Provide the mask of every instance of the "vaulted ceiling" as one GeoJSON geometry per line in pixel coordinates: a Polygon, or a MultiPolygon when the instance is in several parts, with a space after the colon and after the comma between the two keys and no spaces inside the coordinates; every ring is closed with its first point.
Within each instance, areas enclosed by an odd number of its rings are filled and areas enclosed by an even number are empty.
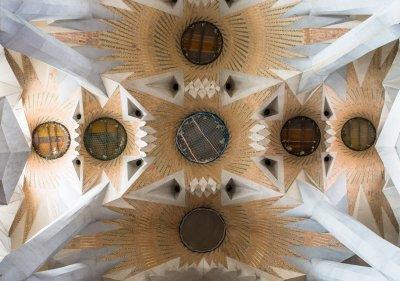
{"type": "Polygon", "coordinates": [[[399,119],[400,57],[398,50],[400,31],[400,0],[113,0],[2,0],[0,6],[0,280],[127,280],[131,281],[160,280],[328,280],[399,280],[399,255],[400,158],[397,146],[400,131],[399,119]]]}

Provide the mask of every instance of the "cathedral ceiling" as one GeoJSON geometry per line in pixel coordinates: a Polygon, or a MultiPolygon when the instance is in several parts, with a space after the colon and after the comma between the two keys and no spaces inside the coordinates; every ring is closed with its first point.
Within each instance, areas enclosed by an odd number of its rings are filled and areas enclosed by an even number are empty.
{"type": "Polygon", "coordinates": [[[49,281],[55,269],[81,263],[90,267],[86,280],[154,281],[163,280],[306,280],[310,275],[300,261],[317,259],[363,265],[364,261],[315,220],[300,218],[294,208],[306,205],[306,186],[311,186],[345,214],[354,218],[382,238],[398,246],[400,185],[397,170],[400,164],[397,145],[400,128],[398,117],[399,66],[398,43],[400,17],[390,12],[398,7],[398,0],[372,1],[208,0],[99,0],[62,2],[45,0],[24,1],[6,0],[0,3],[0,100],[1,136],[0,253],[1,258],[41,239],[46,227],[57,225],[66,229],[63,238],[55,233],[52,241],[60,241],[24,278],[49,281]],[[95,193],[97,205],[78,203],[95,193]],[[77,204],[91,210],[90,216],[76,210],[77,204]],[[77,226],[73,231],[61,224],[77,226]]]}

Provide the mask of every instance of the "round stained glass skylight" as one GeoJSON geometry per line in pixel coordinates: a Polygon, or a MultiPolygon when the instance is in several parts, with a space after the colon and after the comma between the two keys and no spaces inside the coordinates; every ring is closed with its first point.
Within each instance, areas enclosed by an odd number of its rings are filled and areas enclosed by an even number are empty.
{"type": "Polygon", "coordinates": [[[209,64],[216,60],[220,55],[222,51],[223,47],[223,38],[221,33],[219,29],[213,24],[209,22],[205,21],[199,21],[193,23],[186,28],[182,35],[181,40],[181,49],[184,56],[192,63],[198,65],[204,65],[209,64]]]}
{"type": "Polygon", "coordinates": [[[356,117],[349,120],[345,123],[342,129],[341,133],[341,137],[344,144],[349,148],[356,151],[363,151],[368,149],[373,146],[376,140],[376,130],[373,124],[369,120],[360,117],[356,117]]]}
{"type": "Polygon", "coordinates": [[[321,139],[321,135],[320,130],[316,122],[310,118],[303,116],[298,116],[288,120],[284,125],[281,131],[280,136],[282,145],[287,152],[293,155],[300,157],[309,155],[313,153],[318,147],[321,139]]]}
{"type": "Polygon", "coordinates": [[[181,241],[185,247],[194,252],[203,253],[210,252],[218,248],[224,241],[226,234],[226,225],[224,220],[218,212],[212,209],[203,207],[194,209],[185,215],[180,223],[179,232],[181,241]]]}
{"type": "Polygon", "coordinates": [[[206,112],[198,112],[189,116],[183,121],[178,130],[176,137],[176,145],[181,154],[187,159],[192,162],[203,164],[209,163],[220,157],[226,149],[229,141],[230,136],[227,128],[223,120],[214,113],[206,112]]]}
{"type": "Polygon", "coordinates": [[[116,158],[122,154],[127,144],[127,134],[125,129],[121,123],[114,119],[105,117],[94,120],[87,127],[84,134],[84,144],[87,151],[94,158],[99,160],[106,161],[112,160],[116,158]]]}
{"type": "Polygon", "coordinates": [[[48,160],[53,160],[62,157],[66,153],[69,148],[71,140],[69,132],[65,126],[59,123],[55,122],[47,122],[39,125],[35,128],[32,134],[32,145],[36,153],[41,157],[48,160]]]}

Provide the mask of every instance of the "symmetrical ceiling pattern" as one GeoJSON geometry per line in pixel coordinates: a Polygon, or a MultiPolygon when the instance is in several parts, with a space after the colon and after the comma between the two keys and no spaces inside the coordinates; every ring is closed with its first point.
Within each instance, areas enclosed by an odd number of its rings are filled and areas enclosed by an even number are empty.
{"type": "Polygon", "coordinates": [[[391,281],[400,280],[399,222],[400,218],[400,155],[397,148],[400,131],[399,113],[400,63],[398,40],[400,36],[400,0],[175,0],[2,0],[0,4],[0,153],[0,280],[105,280],[109,281],[228,280],[246,281],[267,280],[352,280],[391,281]]]}

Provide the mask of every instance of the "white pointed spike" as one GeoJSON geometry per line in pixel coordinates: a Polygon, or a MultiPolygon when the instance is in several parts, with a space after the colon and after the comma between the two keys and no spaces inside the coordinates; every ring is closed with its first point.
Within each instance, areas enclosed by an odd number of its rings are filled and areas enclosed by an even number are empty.
{"type": "Polygon", "coordinates": [[[301,194],[303,202],[304,203],[300,206],[286,212],[285,213],[286,215],[298,217],[311,217],[313,214],[314,209],[317,204],[322,201],[327,200],[327,198],[316,188],[307,183],[301,181],[297,181],[297,185],[301,194]]]}
{"type": "Polygon", "coordinates": [[[224,187],[228,184],[232,184],[232,191],[233,195],[229,195],[227,190],[224,188],[222,190],[221,199],[222,205],[237,204],[253,201],[255,200],[277,198],[283,195],[283,194],[272,189],[272,187],[263,186],[247,179],[248,178],[241,177],[229,172],[223,170],[221,175],[222,181],[221,185],[224,187]]]}
{"type": "Polygon", "coordinates": [[[363,186],[360,186],[355,205],[354,210],[353,217],[373,231],[379,235],[380,231],[372,211],[371,207],[365,194],[363,186]]]}
{"type": "Polygon", "coordinates": [[[184,0],[177,0],[176,2],[160,0],[132,0],[135,2],[154,8],[173,15],[181,17],[183,14],[183,12],[184,0]]]}
{"type": "Polygon", "coordinates": [[[178,70],[177,70],[143,78],[144,79],[140,79],[126,82],[124,85],[127,89],[131,89],[139,91],[176,104],[182,105],[184,97],[184,88],[185,88],[183,76],[183,72],[178,70]],[[174,89],[174,84],[177,84],[178,90],[174,89]]]}
{"type": "Polygon", "coordinates": [[[282,79],[282,81],[286,82],[290,89],[293,93],[297,93],[301,77],[301,72],[299,71],[287,70],[275,69],[271,69],[272,73],[273,72],[282,79]]]}
{"type": "Polygon", "coordinates": [[[13,95],[17,96],[17,99],[19,99],[22,92],[22,88],[21,88],[17,79],[16,78],[14,73],[9,65],[7,60],[5,56],[4,49],[1,45],[0,47],[0,74],[1,72],[0,81],[0,97],[13,95]]]}
{"type": "Polygon", "coordinates": [[[138,190],[130,191],[125,197],[129,199],[142,200],[152,202],[165,204],[179,206],[185,206],[185,197],[186,191],[185,187],[184,174],[182,170],[159,181],[144,187],[138,190]],[[180,187],[179,191],[175,190],[175,185],[180,187]]]}
{"type": "Polygon", "coordinates": [[[244,73],[227,70],[221,70],[221,83],[220,88],[223,89],[222,101],[223,105],[225,105],[241,99],[245,97],[249,96],[255,93],[260,92],[280,83],[282,82],[276,79],[257,76],[244,73]],[[232,88],[229,93],[225,86],[227,81],[231,80],[233,85],[231,85],[232,88]]]}
{"type": "Polygon", "coordinates": [[[230,15],[236,13],[237,13],[243,10],[256,5],[265,1],[267,0],[241,0],[229,1],[229,5],[226,0],[221,0],[219,5],[220,9],[220,13],[224,16],[230,15]]]}
{"type": "Polygon", "coordinates": [[[131,11],[131,9],[128,5],[127,6],[123,0],[100,0],[103,5],[110,6],[117,8],[131,11]]]}
{"type": "Polygon", "coordinates": [[[347,213],[348,208],[347,201],[347,179],[345,174],[341,174],[335,182],[331,185],[326,193],[326,195],[331,203],[344,213],[347,213]]]}

